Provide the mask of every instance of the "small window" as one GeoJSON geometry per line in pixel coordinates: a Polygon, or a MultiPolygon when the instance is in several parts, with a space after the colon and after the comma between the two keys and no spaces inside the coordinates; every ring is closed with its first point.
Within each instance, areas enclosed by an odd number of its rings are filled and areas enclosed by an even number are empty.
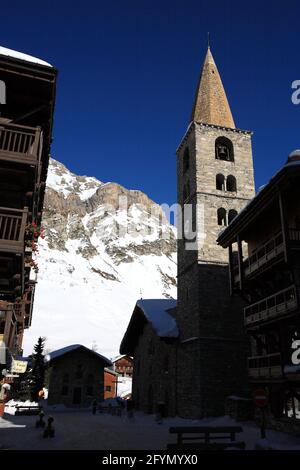
{"type": "Polygon", "coordinates": [[[225,226],[227,225],[226,216],[226,210],[223,208],[219,208],[217,212],[217,218],[219,227],[220,226],[225,226]]]}
{"type": "Polygon", "coordinates": [[[92,384],[94,383],[94,378],[93,374],[88,374],[87,377],[87,384],[91,385],[92,384]]]}
{"type": "Polygon", "coordinates": [[[81,379],[83,376],[83,369],[82,364],[78,364],[76,368],[76,370],[75,375],[76,379],[81,379]]]}
{"type": "Polygon", "coordinates": [[[234,162],[234,156],[233,145],[231,141],[227,138],[222,136],[222,137],[217,138],[215,142],[215,158],[221,160],[234,162]]]}
{"type": "Polygon", "coordinates": [[[230,223],[237,215],[238,214],[237,211],[232,209],[233,210],[229,210],[228,217],[228,223],[230,223]]]}
{"type": "Polygon", "coordinates": [[[224,191],[225,189],[225,178],[223,174],[217,174],[216,177],[216,188],[217,190],[221,190],[224,191]]]}
{"type": "Polygon", "coordinates": [[[94,389],[93,386],[87,386],[86,391],[86,395],[91,397],[92,396],[93,396],[94,389]]]}
{"type": "Polygon", "coordinates": [[[190,163],[189,159],[190,161],[189,151],[188,147],[187,147],[184,152],[183,163],[183,172],[185,173],[189,168],[190,163]]]}
{"type": "Polygon", "coordinates": [[[109,385],[107,385],[105,389],[106,389],[107,392],[111,392],[111,386],[109,385]]]}
{"type": "Polygon", "coordinates": [[[69,382],[69,374],[64,374],[63,377],[63,382],[64,384],[68,384],[69,382]]]}
{"type": "Polygon", "coordinates": [[[69,391],[69,387],[66,385],[65,384],[62,388],[61,393],[62,396],[67,396],[69,391]]]}
{"type": "Polygon", "coordinates": [[[237,188],[236,183],[236,179],[233,175],[229,175],[227,178],[226,183],[226,190],[230,192],[236,192],[237,188]]]}
{"type": "Polygon", "coordinates": [[[167,373],[169,372],[169,357],[167,354],[164,359],[164,372],[167,373]]]}

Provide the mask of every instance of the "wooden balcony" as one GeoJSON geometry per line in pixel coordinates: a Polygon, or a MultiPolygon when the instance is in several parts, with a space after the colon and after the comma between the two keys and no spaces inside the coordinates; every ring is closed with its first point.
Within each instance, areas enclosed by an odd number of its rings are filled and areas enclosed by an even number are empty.
{"type": "Polygon", "coordinates": [[[3,160],[12,162],[25,163],[31,165],[37,165],[40,160],[42,145],[42,136],[41,127],[34,128],[8,123],[4,124],[0,124],[0,161],[3,160]]]}
{"type": "Polygon", "coordinates": [[[4,252],[21,253],[24,251],[24,237],[25,229],[27,221],[28,209],[26,208],[23,210],[4,208],[0,207],[0,252],[4,252]]]}
{"type": "Polygon", "coordinates": [[[244,323],[246,327],[252,325],[260,323],[276,318],[283,317],[288,314],[296,310],[298,306],[297,291],[295,286],[291,286],[259,301],[250,305],[244,309],[244,323]]]}
{"type": "Polygon", "coordinates": [[[269,355],[248,357],[248,372],[249,378],[254,379],[270,379],[279,378],[283,375],[282,371],[281,358],[281,353],[274,353],[269,355]]]}
{"type": "MultiPolygon", "coordinates": [[[[265,267],[268,264],[283,257],[284,253],[284,246],[282,232],[280,232],[263,244],[248,258],[243,261],[243,269],[245,278],[250,277],[253,273],[257,273],[260,269],[265,267]]],[[[234,266],[233,271],[234,277],[234,281],[237,282],[239,281],[239,273],[238,266],[234,266]]]]}

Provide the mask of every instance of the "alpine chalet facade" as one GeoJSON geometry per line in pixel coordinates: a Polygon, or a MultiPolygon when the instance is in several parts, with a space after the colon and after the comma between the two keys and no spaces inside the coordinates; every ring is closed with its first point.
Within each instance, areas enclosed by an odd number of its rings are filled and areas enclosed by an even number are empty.
{"type": "Polygon", "coordinates": [[[300,415],[300,352],[300,315],[299,298],[300,286],[300,150],[291,153],[287,162],[283,167],[256,196],[219,237],[218,243],[229,251],[230,278],[231,291],[233,295],[239,294],[248,301],[241,314],[244,321],[244,326],[251,341],[251,352],[248,358],[248,378],[253,389],[268,389],[270,416],[276,419],[277,425],[287,426],[287,418],[295,423],[298,419],[298,432],[300,415]]]}
{"type": "Polygon", "coordinates": [[[37,267],[35,259],[38,238],[42,233],[41,227],[43,204],[51,141],[57,71],[50,64],[30,56],[0,47],[0,77],[2,101],[0,107],[0,361],[1,367],[9,368],[12,357],[22,354],[22,342],[24,329],[30,327],[33,307],[37,267]]]}

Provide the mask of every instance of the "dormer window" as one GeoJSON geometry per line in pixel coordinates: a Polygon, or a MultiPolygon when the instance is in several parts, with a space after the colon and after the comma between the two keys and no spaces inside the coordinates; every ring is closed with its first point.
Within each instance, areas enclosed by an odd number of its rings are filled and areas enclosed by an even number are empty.
{"type": "Polygon", "coordinates": [[[215,158],[220,160],[227,161],[234,161],[234,157],[233,146],[232,142],[227,138],[225,137],[220,137],[216,139],[215,144],[215,158]]]}

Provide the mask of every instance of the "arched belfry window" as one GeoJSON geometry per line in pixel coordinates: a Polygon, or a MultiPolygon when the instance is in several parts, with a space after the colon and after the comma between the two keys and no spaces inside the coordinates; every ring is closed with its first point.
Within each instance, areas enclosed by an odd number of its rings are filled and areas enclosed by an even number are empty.
{"type": "Polygon", "coordinates": [[[228,223],[229,223],[237,216],[238,212],[236,210],[232,209],[230,211],[229,209],[228,218],[228,223]]]}
{"type": "Polygon", "coordinates": [[[215,145],[215,158],[221,160],[234,162],[234,153],[232,141],[227,138],[223,136],[216,138],[215,145]]]}
{"type": "Polygon", "coordinates": [[[189,151],[188,147],[186,147],[184,152],[183,161],[183,168],[184,174],[189,168],[190,162],[190,158],[189,151]]]}
{"type": "Polygon", "coordinates": [[[225,178],[223,174],[217,174],[216,177],[216,188],[217,190],[221,190],[224,191],[225,189],[225,178]]]}
{"type": "Polygon", "coordinates": [[[220,226],[225,226],[227,225],[226,214],[226,210],[223,208],[219,208],[217,212],[217,218],[219,227],[220,226]]]}
{"type": "Polygon", "coordinates": [[[236,192],[237,190],[236,179],[233,175],[229,175],[226,180],[226,190],[230,192],[236,192]]]}

